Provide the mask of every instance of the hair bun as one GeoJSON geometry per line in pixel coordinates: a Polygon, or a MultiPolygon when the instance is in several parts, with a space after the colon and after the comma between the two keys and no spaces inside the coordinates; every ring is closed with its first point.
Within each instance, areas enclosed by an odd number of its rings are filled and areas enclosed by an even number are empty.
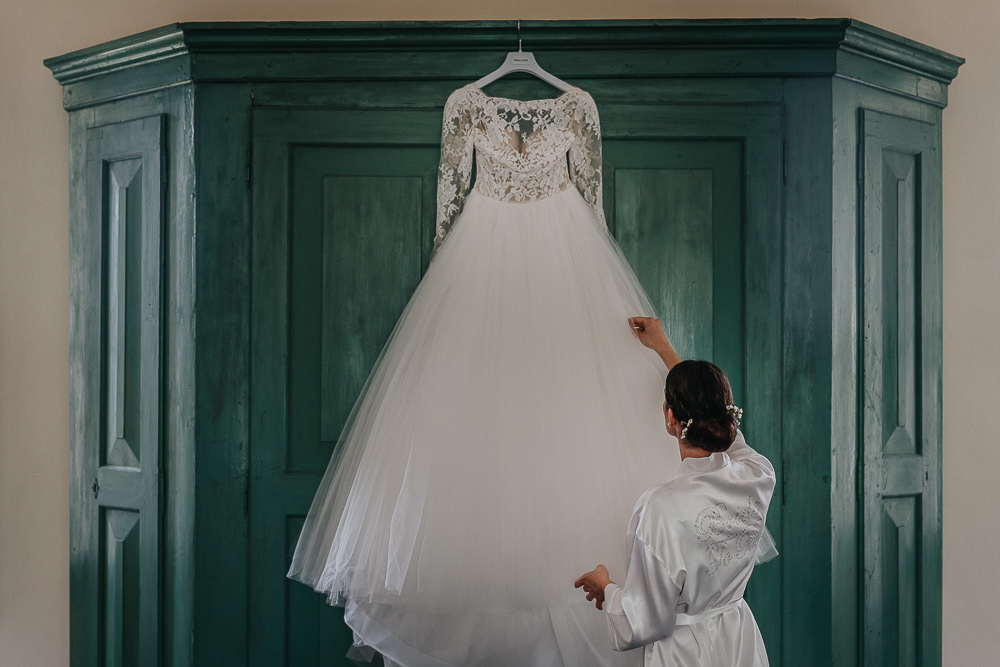
{"type": "Polygon", "coordinates": [[[675,418],[684,425],[679,437],[690,445],[712,452],[721,452],[727,450],[735,439],[738,425],[743,411],[735,405],[728,379],[718,367],[706,361],[691,360],[677,363],[667,375],[665,386],[665,399],[675,418]]]}
{"type": "Polygon", "coordinates": [[[727,417],[689,419],[690,425],[684,428],[686,432],[682,432],[683,439],[690,445],[712,452],[719,452],[727,450],[735,439],[737,430],[733,421],[727,417]]]}

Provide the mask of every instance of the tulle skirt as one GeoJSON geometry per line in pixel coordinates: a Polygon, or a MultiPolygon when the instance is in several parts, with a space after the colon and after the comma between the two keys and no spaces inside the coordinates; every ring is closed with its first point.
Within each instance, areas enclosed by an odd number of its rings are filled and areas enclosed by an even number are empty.
{"type": "Polygon", "coordinates": [[[642,652],[614,653],[605,619],[573,584],[575,577],[603,562],[614,576],[624,577],[626,528],[634,502],[647,487],[671,479],[680,464],[676,443],[665,431],[662,413],[664,366],[657,356],[637,342],[626,320],[631,315],[653,315],[652,307],[616,244],[575,188],[531,203],[500,202],[472,192],[446,243],[441,247],[403,313],[356,404],[308,514],[288,575],[326,594],[331,603],[345,605],[345,618],[363,642],[406,667],[442,665],[578,667],[639,664],[642,652]]]}

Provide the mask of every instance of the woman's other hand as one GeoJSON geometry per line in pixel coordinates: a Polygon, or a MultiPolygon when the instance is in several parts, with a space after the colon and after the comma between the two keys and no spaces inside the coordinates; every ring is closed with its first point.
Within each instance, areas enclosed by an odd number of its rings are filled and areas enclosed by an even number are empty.
{"type": "Polygon", "coordinates": [[[610,578],[609,573],[605,565],[601,564],[593,570],[578,577],[574,585],[577,589],[582,587],[587,594],[587,601],[595,601],[597,610],[602,610],[604,602],[604,589],[609,583],[613,583],[610,578]]]}
{"type": "Polygon", "coordinates": [[[652,317],[632,317],[628,320],[631,329],[641,344],[657,353],[661,358],[669,370],[681,360],[672,347],[663,330],[660,320],[652,317]]]}

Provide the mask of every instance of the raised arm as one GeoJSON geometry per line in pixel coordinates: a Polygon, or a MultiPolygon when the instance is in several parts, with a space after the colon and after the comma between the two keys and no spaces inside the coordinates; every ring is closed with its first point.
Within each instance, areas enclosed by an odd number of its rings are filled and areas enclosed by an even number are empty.
{"type": "Polygon", "coordinates": [[[468,94],[465,89],[458,89],[449,96],[445,106],[442,128],[441,153],[438,176],[436,231],[434,241],[434,253],[438,250],[451,230],[462,209],[470,188],[473,160],[472,117],[468,94]]]}

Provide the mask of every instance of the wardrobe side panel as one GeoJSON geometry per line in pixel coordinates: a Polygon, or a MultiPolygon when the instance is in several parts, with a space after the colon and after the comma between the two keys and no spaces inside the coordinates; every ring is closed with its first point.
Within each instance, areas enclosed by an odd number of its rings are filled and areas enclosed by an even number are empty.
{"type": "Polygon", "coordinates": [[[197,474],[191,484],[195,507],[194,552],[195,665],[246,665],[248,658],[248,530],[250,283],[250,184],[249,161],[251,87],[246,84],[197,84],[191,163],[195,165],[196,189],[188,195],[195,212],[195,233],[190,238],[194,262],[180,269],[190,274],[197,312],[194,388],[196,401],[194,468],[197,474]]]}
{"type": "Polygon", "coordinates": [[[99,392],[96,383],[100,376],[100,282],[93,278],[100,275],[100,247],[93,234],[85,205],[76,205],[86,201],[88,188],[87,155],[87,128],[94,124],[91,109],[69,114],[70,157],[69,266],[69,312],[70,504],[69,594],[70,598],[70,663],[75,666],[95,667],[99,664],[97,603],[98,599],[97,558],[92,490],[88,488],[96,465],[95,446],[99,439],[98,415],[100,408],[99,392]]]}
{"type": "MultiPolygon", "coordinates": [[[[163,225],[161,231],[161,348],[159,355],[161,369],[159,485],[160,561],[160,593],[143,599],[143,605],[159,606],[161,659],[164,664],[190,664],[192,651],[193,583],[192,537],[194,521],[193,493],[188,493],[194,482],[193,455],[194,394],[193,385],[194,351],[193,347],[194,271],[175,268],[192,265],[193,217],[193,165],[190,161],[193,92],[191,86],[178,86],[93,107],[85,111],[87,127],[124,127],[137,118],[160,117],[163,123],[162,190],[163,225]]],[[[121,458],[121,449],[113,456],[121,458]]]]}
{"type": "Polygon", "coordinates": [[[783,617],[782,656],[784,665],[830,665],[832,651],[841,649],[831,640],[831,606],[838,593],[831,585],[831,569],[850,564],[831,561],[831,493],[844,494],[852,501],[853,487],[838,488],[839,479],[831,474],[831,399],[831,375],[833,363],[830,338],[831,316],[831,208],[837,199],[830,186],[832,165],[840,162],[840,156],[831,159],[832,100],[829,79],[787,80],[784,113],[786,127],[783,216],[783,233],[777,241],[782,244],[782,328],[784,339],[780,356],[773,361],[781,366],[782,409],[780,417],[784,518],[788,536],[783,545],[782,612],[783,617]]]}
{"type": "Polygon", "coordinates": [[[940,390],[940,317],[940,110],[925,103],[844,79],[833,79],[833,207],[831,427],[831,574],[832,614],[830,628],[834,664],[940,664],[940,433],[928,440],[920,465],[914,465],[914,453],[900,447],[909,432],[940,430],[940,407],[932,408],[940,390]],[[892,131],[897,121],[913,131],[892,131]],[[928,396],[930,403],[914,400],[915,393],[928,396]]]}
{"type": "Polygon", "coordinates": [[[941,231],[939,130],[936,124],[864,109],[859,112],[859,145],[862,171],[859,231],[863,261],[859,267],[862,296],[859,303],[860,335],[860,438],[863,450],[862,533],[864,573],[862,653],[865,663],[887,665],[940,665],[941,500],[940,496],[941,412],[941,231]]]}
{"type": "Polygon", "coordinates": [[[82,205],[83,215],[72,221],[71,326],[71,413],[74,424],[72,490],[74,519],[71,536],[72,660],[78,665],[160,664],[162,636],[162,528],[161,461],[163,450],[161,410],[163,361],[162,332],[165,123],[166,115],[154,114],[108,125],[90,116],[94,124],[81,129],[86,136],[81,176],[85,182],[82,205]]]}

